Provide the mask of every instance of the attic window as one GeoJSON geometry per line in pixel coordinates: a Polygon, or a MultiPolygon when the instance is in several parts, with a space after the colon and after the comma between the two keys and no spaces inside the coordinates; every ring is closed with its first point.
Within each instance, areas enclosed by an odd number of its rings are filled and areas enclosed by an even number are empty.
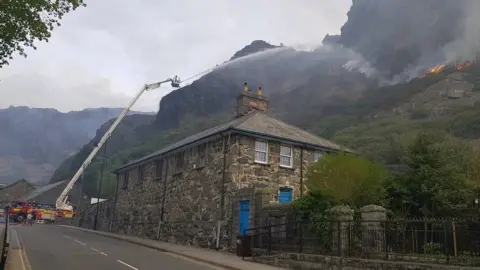
{"type": "Polygon", "coordinates": [[[268,164],[268,143],[264,141],[257,141],[259,140],[255,141],[255,162],[263,164],[268,164]]]}

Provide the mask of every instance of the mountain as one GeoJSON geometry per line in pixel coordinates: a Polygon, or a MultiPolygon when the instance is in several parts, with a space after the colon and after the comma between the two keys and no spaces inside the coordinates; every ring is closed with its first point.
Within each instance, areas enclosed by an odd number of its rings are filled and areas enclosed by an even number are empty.
{"type": "MultiPolygon", "coordinates": [[[[480,131],[476,131],[474,122],[480,117],[480,111],[475,100],[480,84],[480,72],[478,64],[474,63],[462,70],[450,62],[449,53],[455,48],[464,48],[456,56],[472,60],[470,52],[475,51],[475,42],[464,42],[468,28],[463,22],[472,21],[467,8],[475,3],[468,0],[457,1],[458,5],[435,6],[434,0],[418,1],[386,1],[354,0],[346,22],[339,35],[326,35],[323,46],[311,51],[301,51],[282,45],[276,46],[260,40],[255,41],[233,54],[229,61],[187,86],[172,92],[161,99],[159,110],[152,123],[134,125],[126,120],[113,135],[107,150],[106,171],[154,151],[174,141],[229,119],[233,115],[235,99],[246,81],[252,89],[262,85],[264,94],[270,98],[270,112],[273,116],[322,136],[336,140],[382,162],[394,164],[398,162],[397,144],[413,133],[423,129],[431,129],[437,132],[448,132],[455,136],[471,140],[480,137],[480,131]],[[436,70],[427,76],[422,75],[437,64],[448,64],[446,68],[436,70]],[[407,19],[424,14],[426,19],[413,20],[420,25],[414,25],[407,19]],[[443,15],[448,15],[451,25],[444,21],[443,15]]],[[[75,157],[76,163],[66,161],[57,169],[58,175],[72,175],[92,148],[92,141],[75,157]]],[[[93,162],[85,174],[86,192],[93,195],[96,190],[100,166],[99,162],[93,162]]],[[[114,186],[114,177],[106,172],[103,195],[108,196],[114,186]]],[[[53,177],[51,182],[59,181],[63,177],[53,177]]],[[[99,132],[95,141],[103,134],[99,132]]]]}
{"type": "Polygon", "coordinates": [[[56,167],[66,158],[75,154],[86,143],[94,137],[98,128],[108,120],[117,116],[123,110],[119,108],[104,108],[88,109],[63,113],[54,109],[32,108],[22,106],[18,107],[11,107],[4,109],[0,109],[0,147],[0,183],[9,183],[23,178],[35,183],[48,181],[56,167]]]}
{"type": "Polygon", "coordinates": [[[480,21],[475,12],[480,9],[480,1],[472,0],[424,0],[420,1],[412,0],[384,0],[380,1],[372,0],[354,0],[348,15],[348,19],[341,29],[341,33],[338,43],[357,52],[377,70],[378,74],[388,79],[392,79],[407,76],[410,80],[418,68],[426,68],[446,62],[470,60],[474,57],[480,46],[480,39],[478,35],[480,28],[480,21]]]}

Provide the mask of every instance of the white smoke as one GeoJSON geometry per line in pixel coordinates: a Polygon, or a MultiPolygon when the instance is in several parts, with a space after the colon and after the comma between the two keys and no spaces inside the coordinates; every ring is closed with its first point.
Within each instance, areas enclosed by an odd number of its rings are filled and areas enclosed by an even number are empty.
{"type": "Polygon", "coordinates": [[[475,60],[480,49],[480,20],[478,14],[480,11],[480,1],[476,0],[465,0],[464,6],[464,15],[461,27],[462,27],[460,36],[452,42],[448,44],[442,49],[447,63],[453,63],[459,61],[475,60]]]}

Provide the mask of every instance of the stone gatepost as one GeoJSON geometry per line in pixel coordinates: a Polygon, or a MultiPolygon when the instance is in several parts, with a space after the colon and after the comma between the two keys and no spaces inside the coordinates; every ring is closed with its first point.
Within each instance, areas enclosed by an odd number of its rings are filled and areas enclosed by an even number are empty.
{"type": "Polygon", "coordinates": [[[354,210],[347,206],[336,206],[328,210],[328,212],[331,217],[332,223],[332,251],[337,252],[339,256],[342,256],[348,249],[350,245],[350,229],[352,226],[354,214],[354,210]]]}
{"type": "Polygon", "coordinates": [[[362,245],[363,249],[369,253],[381,253],[385,252],[385,245],[386,241],[385,236],[385,228],[387,217],[386,209],[380,206],[376,205],[368,205],[363,207],[359,210],[361,214],[362,223],[362,245]]]}

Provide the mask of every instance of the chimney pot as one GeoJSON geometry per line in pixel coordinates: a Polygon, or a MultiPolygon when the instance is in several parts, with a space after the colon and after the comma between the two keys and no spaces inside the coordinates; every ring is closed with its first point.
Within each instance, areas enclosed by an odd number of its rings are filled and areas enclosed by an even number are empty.
{"type": "Polygon", "coordinates": [[[244,85],[244,90],[245,92],[249,91],[247,82],[245,82],[244,85]]]}
{"type": "Polygon", "coordinates": [[[260,96],[262,96],[263,95],[262,88],[260,85],[258,88],[257,94],[260,96]]]}

